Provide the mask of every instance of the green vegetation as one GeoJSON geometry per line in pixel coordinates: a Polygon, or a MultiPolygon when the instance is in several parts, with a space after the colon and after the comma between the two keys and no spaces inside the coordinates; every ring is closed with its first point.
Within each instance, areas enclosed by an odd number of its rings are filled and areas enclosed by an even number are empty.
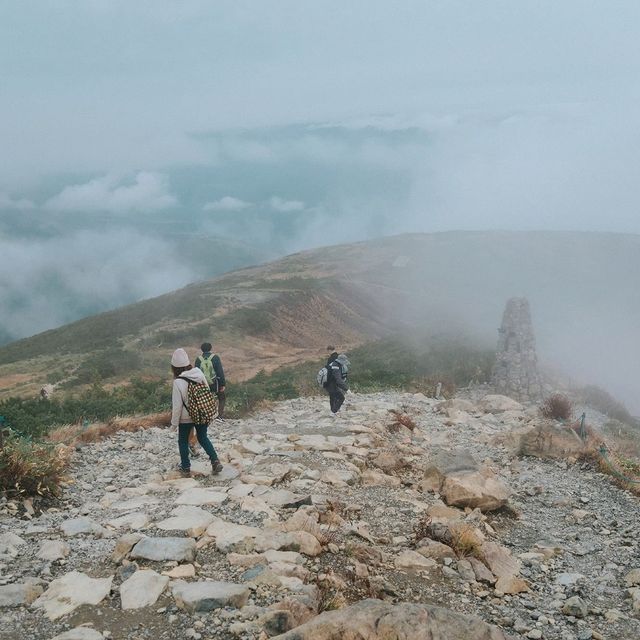
{"type": "MultiPolygon", "coordinates": [[[[390,389],[432,392],[440,381],[451,396],[456,386],[466,385],[472,380],[484,381],[489,378],[494,359],[494,351],[478,349],[457,341],[439,341],[435,343],[412,344],[400,339],[387,339],[363,345],[349,352],[352,368],[349,378],[352,391],[364,393],[390,389]]],[[[261,372],[252,379],[237,385],[230,385],[227,396],[228,415],[238,416],[251,411],[263,401],[274,401],[322,393],[315,381],[316,373],[323,364],[321,360],[275,370],[269,374],[261,372]]]]}
{"type": "Polygon", "coordinates": [[[66,424],[76,424],[85,421],[91,422],[107,420],[117,415],[129,415],[161,411],[169,408],[170,389],[166,380],[145,381],[134,379],[130,385],[118,387],[111,390],[106,390],[98,384],[94,384],[89,390],[80,395],[71,394],[62,398],[55,397],[50,400],[13,398],[0,402],[0,412],[14,433],[26,438],[37,439],[44,437],[51,427],[66,424]]]}
{"type": "Polygon", "coordinates": [[[244,307],[225,315],[224,320],[225,326],[232,327],[245,334],[256,336],[266,334],[271,328],[271,319],[266,309],[251,307],[244,307]]]}
{"type": "Polygon", "coordinates": [[[366,392],[387,389],[414,389],[431,384],[432,380],[441,382],[452,388],[456,386],[466,386],[472,380],[484,381],[489,379],[494,360],[494,351],[475,348],[460,340],[448,339],[422,342],[411,342],[400,339],[389,339],[368,344],[351,351],[349,357],[353,364],[353,372],[350,378],[352,390],[360,392],[366,392]]]}
{"type": "Polygon", "coordinates": [[[77,381],[97,381],[106,380],[124,372],[122,371],[134,372],[140,369],[140,361],[138,355],[133,352],[116,347],[112,347],[95,353],[95,354],[86,358],[80,365],[74,374],[77,381]]]}
{"type": "MultiPolygon", "coordinates": [[[[5,429],[5,444],[0,449],[0,490],[22,493],[54,493],[61,479],[65,464],[60,450],[45,441],[49,430],[59,425],[105,422],[117,416],[137,415],[170,410],[170,379],[149,380],[134,379],[127,385],[105,390],[98,381],[80,395],[71,393],[48,400],[11,398],[0,402],[0,412],[10,429],[5,429]]],[[[366,392],[397,389],[432,392],[437,381],[443,382],[450,391],[474,379],[484,380],[488,377],[493,361],[493,352],[476,349],[458,342],[410,343],[397,339],[369,343],[348,353],[354,367],[349,378],[353,391],[366,392]]],[[[317,371],[324,363],[320,360],[278,369],[270,373],[262,371],[249,381],[229,385],[227,396],[227,416],[240,417],[254,410],[266,401],[275,401],[322,393],[315,381],[317,371]]],[[[131,353],[124,350],[108,349],[80,365],[83,371],[107,377],[118,367],[131,368],[131,353]]]]}
{"type": "Polygon", "coordinates": [[[92,353],[97,350],[117,348],[124,336],[137,335],[143,330],[165,319],[199,319],[210,314],[215,305],[212,288],[216,283],[202,283],[189,286],[175,292],[86,318],[59,328],[11,343],[0,348],[0,365],[50,354],[85,353],[92,353]]]}

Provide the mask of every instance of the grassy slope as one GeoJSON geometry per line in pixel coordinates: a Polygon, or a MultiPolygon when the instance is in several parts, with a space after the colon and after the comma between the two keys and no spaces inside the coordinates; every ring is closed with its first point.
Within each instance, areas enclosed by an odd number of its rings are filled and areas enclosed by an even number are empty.
{"type": "Polygon", "coordinates": [[[169,354],[177,346],[186,346],[194,356],[201,341],[211,339],[225,356],[225,363],[233,380],[247,379],[261,369],[269,370],[322,357],[330,343],[347,349],[387,334],[418,329],[431,336],[453,330],[474,335],[490,346],[506,299],[513,295],[527,295],[531,301],[542,350],[556,349],[557,328],[578,325],[588,311],[603,330],[615,319],[620,334],[640,318],[640,302],[632,276],[640,269],[640,236],[566,233],[454,232],[438,234],[415,234],[305,252],[259,267],[245,269],[162,296],[89,318],[0,348],[0,397],[18,393],[32,393],[47,380],[69,380],[68,384],[90,381],[97,368],[105,381],[116,383],[135,375],[166,375],[169,354]]]}

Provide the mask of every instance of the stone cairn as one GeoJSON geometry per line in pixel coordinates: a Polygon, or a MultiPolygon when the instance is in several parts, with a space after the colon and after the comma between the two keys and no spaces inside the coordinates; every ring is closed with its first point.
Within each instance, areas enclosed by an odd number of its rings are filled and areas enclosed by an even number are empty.
{"type": "Polygon", "coordinates": [[[509,396],[520,401],[527,401],[539,399],[542,390],[540,378],[537,368],[537,360],[534,335],[529,304],[526,298],[512,298],[507,301],[499,333],[496,358],[492,378],[492,383],[497,393],[509,396]]]}

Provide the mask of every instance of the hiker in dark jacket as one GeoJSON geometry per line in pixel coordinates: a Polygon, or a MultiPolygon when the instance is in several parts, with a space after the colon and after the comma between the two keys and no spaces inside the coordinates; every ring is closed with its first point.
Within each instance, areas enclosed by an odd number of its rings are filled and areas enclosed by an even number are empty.
{"type": "Polygon", "coordinates": [[[202,370],[209,383],[210,390],[218,397],[218,414],[217,421],[223,421],[226,397],[225,392],[226,382],[223,367],[219,355],[212,353],[212,347],[211,343],[206,342],[201,345],[202,355],[197,357],[194,365],[202,370]]]}
{"type": "Polygon", "coordinates": [[[347,377],[348,377],[348,370],[351,363],[345,354],[338,354],[335,352],[330,355],[326,366],[329,373],[327,383],[325,388],[329,394],[331,411],[335,414],[339,411],[345,399],[345,394],[349,388],[347,377]]]}

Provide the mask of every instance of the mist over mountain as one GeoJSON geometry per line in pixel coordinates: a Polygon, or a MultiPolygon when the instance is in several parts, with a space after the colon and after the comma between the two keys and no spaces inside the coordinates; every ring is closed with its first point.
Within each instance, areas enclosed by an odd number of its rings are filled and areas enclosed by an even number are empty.
{"type": "MultiPolygon", "coordinates": [[[[637,282],[634,235],[639,233],[640,117],[636,108],[640,78],[640,4],[627,0],[616,3],[569,1],[460,3],[319,0],[313,4],[284,0],[276,7],[240,0],[211,3],[189,0],[183,3],[61,0],[53,4],[5,3],[0,8],[0,53],[4,62],[0,123],[0,144],[4,160],[0,175],[0,344],[246,267],[310,248],[373,240],[399,234],[462,230],[527,232],[538,230],[603,233],[583,253],[535,241],[529,249],[526,271],[495,293],[493,265],[515,274],[524,254],[521,248],[495,262],[493,241],[488,241],[472,266],[454,251],[437,277],[438,291],[459,291],[465,295],[452,317],[496,323],[495,310],[505,296],[521,292],[531,297],[535,315],[542,318],[540,344],[572,327],[565,339],[547,345],[576,372],[607,378],[596,369],[633,343],[635,311],[625,305],[637,282]],[[551,297],[537,299],[571,260],[599,283],[586,289],[582,276],[563,280],[551,297]],[[567,298],[569,288],[581,314],[552,316],[567,298]],[[480,288],[463,278],[471,272],[488,274],[480,288]],[[547,274],[534,288],[529,273],[547,274]],[[480,305],[479,295],[493,293],[490,305],[480,305]],[[602,344],[601,354],[582,347],[602,344]],[[603,257],[616,254],[615,267],[603,257]]],[[[615,383],[630,398],[639,372],[632,357],[621,361],[615,383]]],[[[428,269],[403,278],[430,281],[434,275],[428,269]]],[[[575,238],[568,232],[563,239],[568,248],[575,238]]]]}
{"type": "Polygon", "coordinates": [[[91,314],[173,290],[188,283],[303,249],[400,233],[490,226],[497,229],[564,228],[635,230],[639,196],[629,175],[638,169],[637,159],[603,154],[602,149],[581,155],[580,131],[601,126],[595,113],[557,107],[518,112],[451,115],[387,116],[332,123],[317,123],[193,134],[194,140],[209,157],[206,163],[163,167],[161,171],[67,176],[44,180],[38,189],[5,198],[0,205],[0,247],[6,257],[23,265],[17,272],[6,271],[0,281],[4,304],[0,313],[0,338],[5,343],[91,314]],[[609,180],[588,183],[591,172],[609,180]],[[609,202],[619,203],[612,212],[609,202]]]}
{"type": "Polygon", "coordinates": [[[382,338],[398,337],[415,342],[417,350],[444,339],[494,349],[505,301],[512,296],[525,296],[530,300],[541,365],[577,385],[598,384],[625,401],[634,412],[640,411],[636,396],[637,364],[640,358],[637,328],[640,324],[640,304],[634,279],[627,276],[640,270],[640,235],[560,232],[447,232],[433,234],[410,234],[301,252],[276,261],[206,280],[164,295],[70,324],[0,348],[0,376],[7,376],[3,394],[34,392],[53,375],[56,380],[73,379],[75,386],[89,383],[96,364],[103,361],[110,382],[124,381],[141,374],[156,376],[166,369],[166,361],[175,345],[182,345],[195,355],[202,340],[213,340],[224,356],[230,379],[246,379],[261,370],[322,358],[329,343],[346,349],[382,338]]]}

